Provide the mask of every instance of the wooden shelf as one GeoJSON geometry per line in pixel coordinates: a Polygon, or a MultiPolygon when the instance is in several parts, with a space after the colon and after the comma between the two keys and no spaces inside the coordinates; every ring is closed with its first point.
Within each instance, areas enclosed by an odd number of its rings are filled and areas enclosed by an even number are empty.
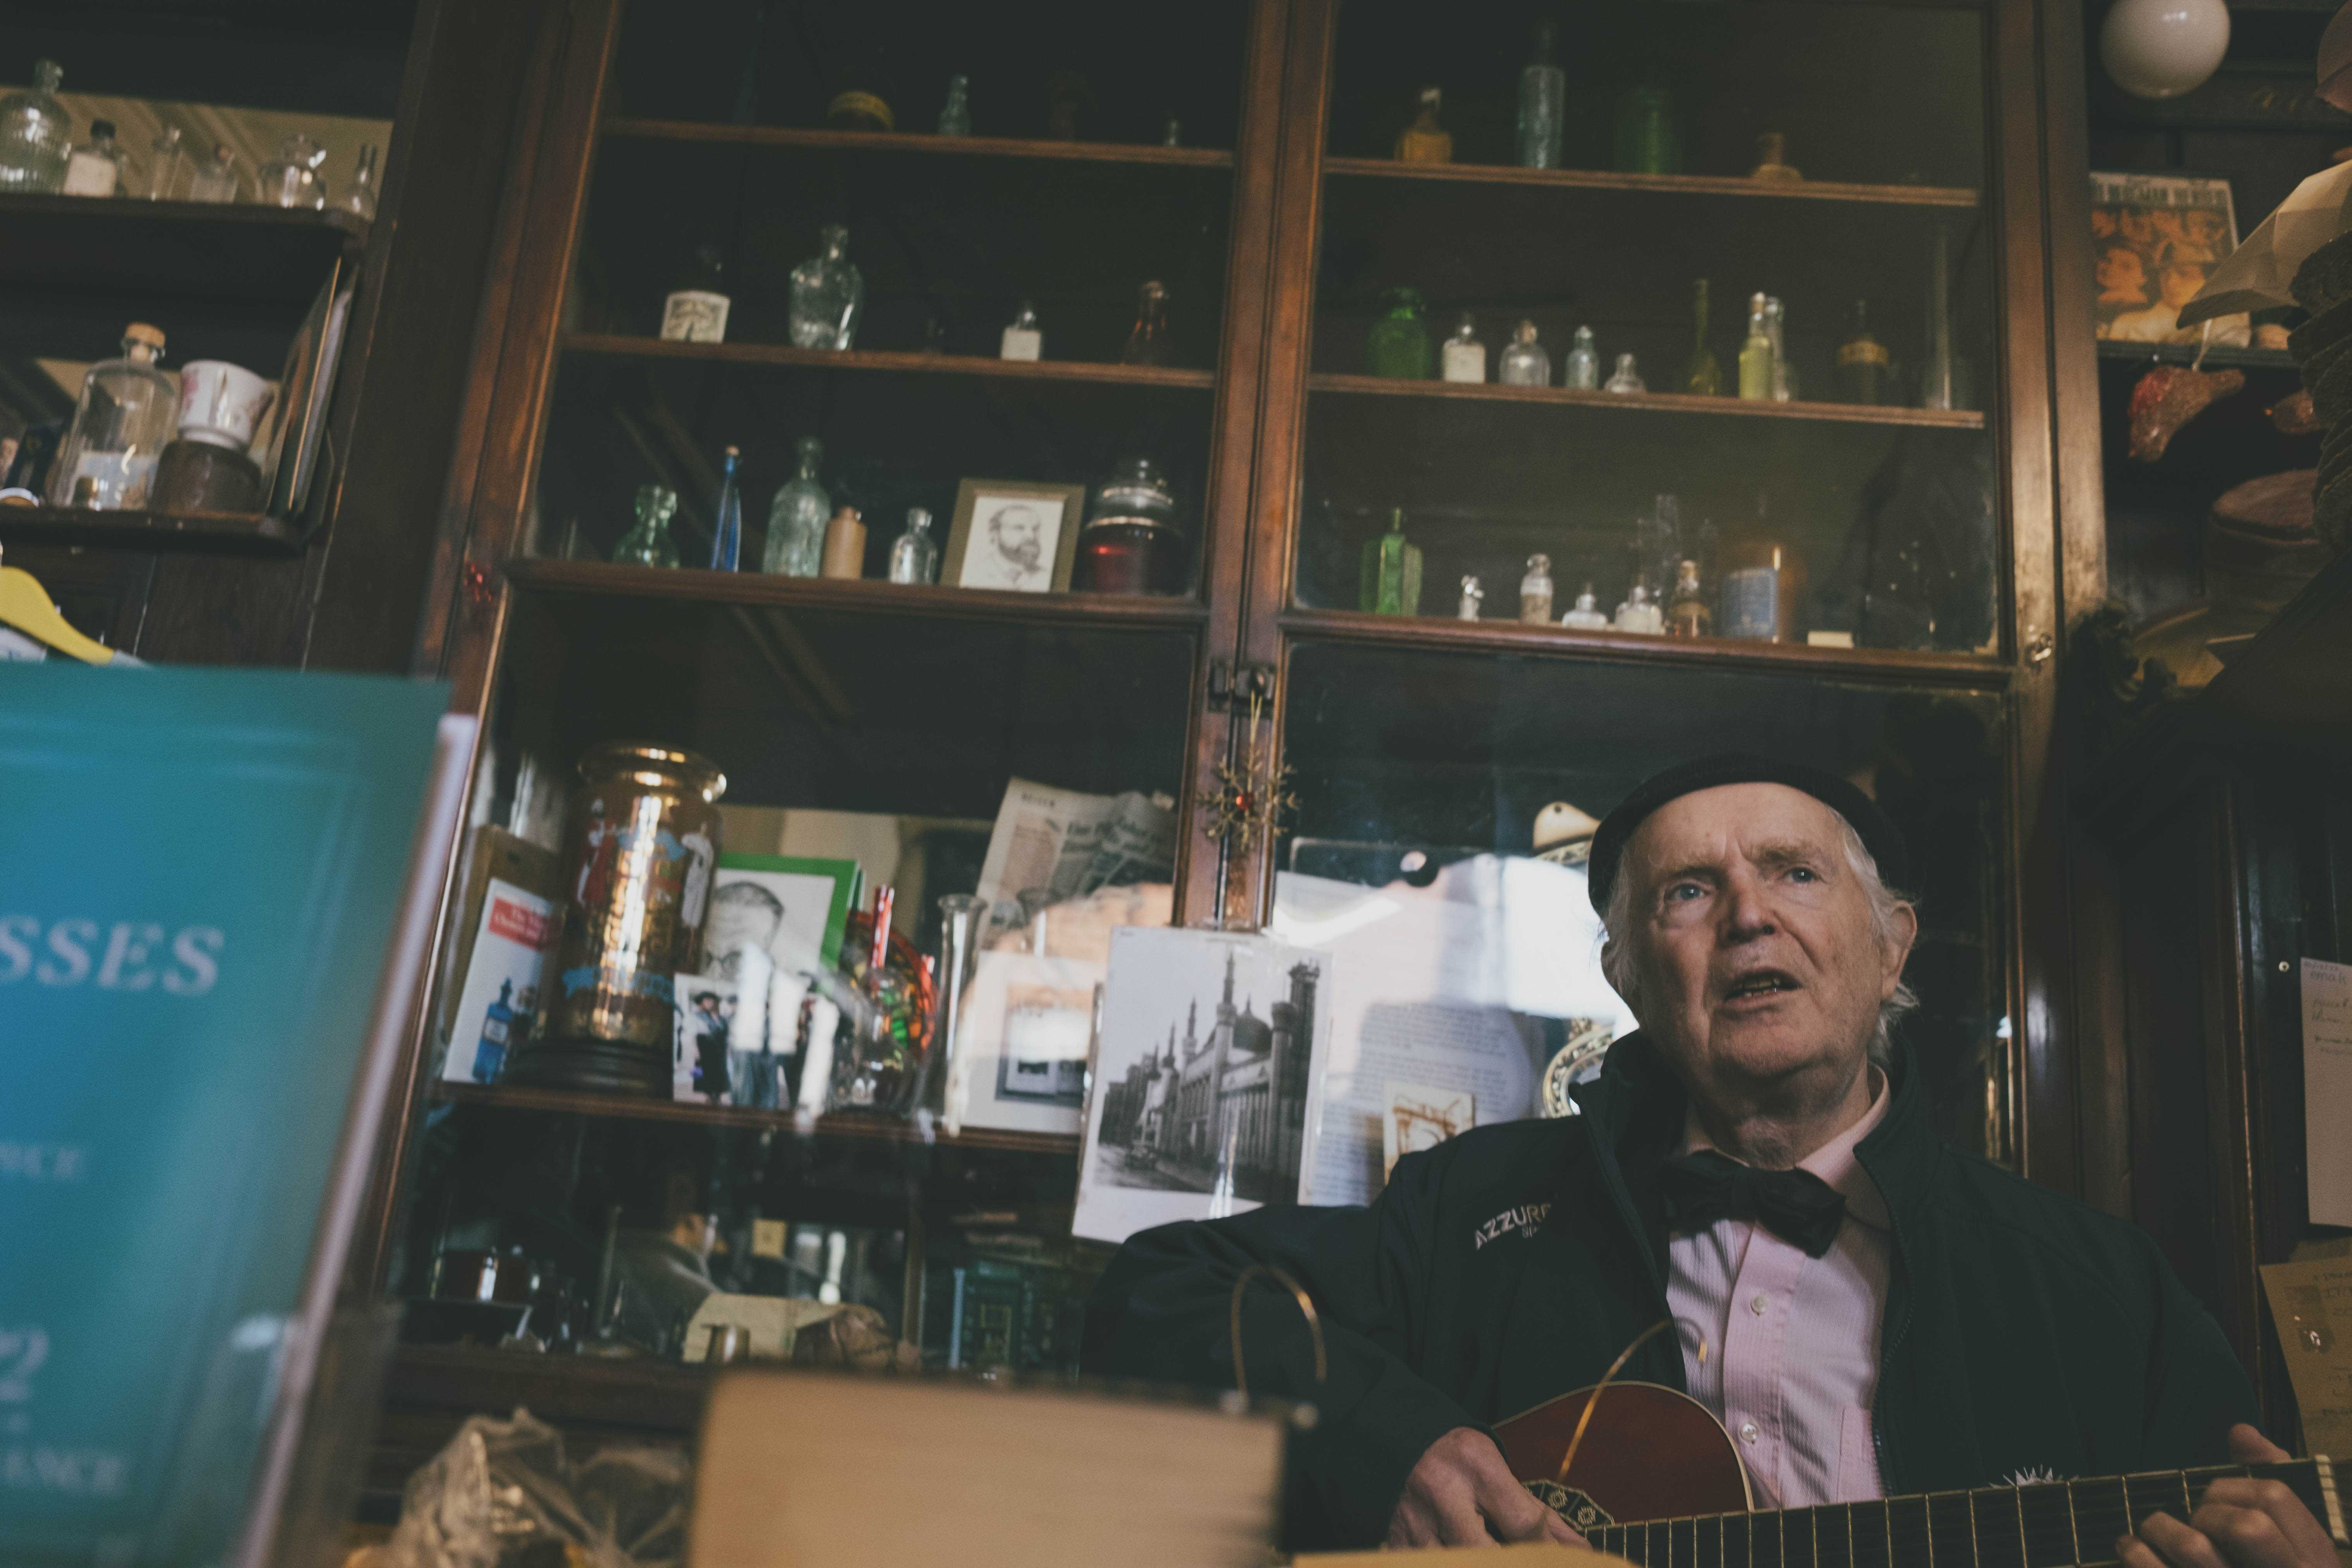
{"type": "Polygon", "coordinates": [[[0,223],[9,240],[0,250],[0,288],[120,295],[132,320],[152,316],[169,326],[163,307],[193,299],[309,303],[336,256],[363,245],[370,225],[350,213],[258,205],[53,195],[0,195],[0,223]]]}
{"type": "Polygon", "coordinates": [[[1390,396],[1476,399],[1525,404],[1552,404],[1627,411],[1650,411],[1715,416],[1979,430],[1985,428],[1985,415],[1972,410],[1942,410],[1797,401],[1784,402],[1664,393],[1615,394],[1556,387],[1517,386],[1492,383],[1457,383],[1354,374],[1316,374],[1308,378],[1310,391],[1390,396]]]}
{"type": "Polygon", "coordinates": [[[599,356],[850,371],[970,375],[1023,380],[1205,390],[1215,385],[1212,371],[1059,360],[1011,361],[977,356],[883,350],[832,351],[769,343],[702,343],[630,335],[572,332],[564,334],[561,346],[568,353],[599,356]]]}
{"type": "Polygon", "coordinates": [[[503,569],[513,584],[529,592],[692,600],[735,605],[835,610],[924,618],[1073,624],[1114,627],[1194,626],[1206,620],[1205,607],[1192,598],[1069,593],[1038,594],[887,583],[880,580],[792,577],[751,571],[733,573],[646,567],[601,562],[522,557],[509,561],[503,569]]]}
{"type": "Polygon", "coordinates": [[[605,137],[754,146],[1126,163],[1175,167],[1231,168],[1234,155],[1226,150],[1136,143],[1070,142],[1020,138],[941,136],[930,133],[850,132],[819,128],[733,125],[702,121],[614,117],[603,122],[605,137]]]}
{"type": "Polygon", "coordinates": [[[1978,690],[2003,690],[2013,676],[2011,665],[1990,655],[1885,649],[1822,647],[1726,638],[1683,638],[1610,631],[1586,631],[1501,619],[1469,622],[1433,616],[1396,616],[1336,610],[1292,608],[1280,616],[1285,630],[1297,637],[1362,646],[1422,648],[1432,652],[1504,653],[1698,667],[1720,671],[1753,670],[1857,679],[1978,690]]]}
{"type": "Polygon", "coordinates": [[[105,510],[84,508],[27,507],[0,504],[0,541],[200,554],[282,558],[300,553],[304,541],[292,524],[264,514],[154,511],[141,510],[105,510]]]}
{"type": "Polygon", "coordinates": [[[716,1126],[770,1129],[816,1137],[923,1144],[969,1150],[1003,1151],[1076,1156],[1081,1142],[1077,1137],[972,1128],[952,1136],[938,1126],[877,1115],[832,1114],[808,1122],[793,1112],[748,1110],[622,1095],[473,1085],[436,1080],[432,1096],[440,1101],[499,1109],[716,1126]]]}
{"type": "Polygon", "coordinates": [[[1897,184],[1871,184],[1826,181],[1768,182],[1739,176],[1633,174],[1579,169],[1541,170],[1502,165],[1410,163],[1385,159],[1327,157],[1322,167],[1328,175],[1694,195],[1824,201],[1897,206],[1972,209],[1979,205],[1979,193],[1970,189],[1897,184]]]}

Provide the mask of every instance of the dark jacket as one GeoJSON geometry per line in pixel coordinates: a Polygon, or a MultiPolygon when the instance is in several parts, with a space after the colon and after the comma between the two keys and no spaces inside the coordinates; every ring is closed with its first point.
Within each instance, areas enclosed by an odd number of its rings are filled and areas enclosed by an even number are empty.
{"type": "MultiPolygon", "coordinates": [[[[1286,1291],[1254,1285],[1244,1317],[1245,1368],[1251,1391],[1312,1401],[1321,1420],[1295,1448],[1289,1536],[1293,1547],[1377,1542],[1414,1463],[1433,1440],[1456,1426],[1484,1426],[1599,1379],[1622,1349],[1666,1313],[1664,1235],[1642,1175],[1683,1129],[1685,1092],[1653,1047],[1638,1034],[1615,1046],[1575,1118],[1486,1126],[1399,1162],[1383,1194],[1366,1208],[1265,1208],[1223,1221],[1166,1226],[1133,1237],[1099,1281],[1087,1318],[1087,1367],[1094,1373],[1232,1387],[1228,1295],[1243,1268],[1267,1259],[1297,1276],[1321,1308],[1329,1352],[1328,1382],[1315,1387],[1308,1334],[1286,1291]]],[[[1882,1478],[1890,1495],[1997,1484],[2026,1472],[2080,1478],[2225,1461],[2227,1426],[2257,1418],[2253,1391],[2218,1328],[2137,1228],[1948,1147],[1934,1135],[1917,1069],[1898,1054],[1887,1114],[1856,1151],[1889,1207],[1895,1256],[1873,1415],[1882,1478]]],[[[1620,1376],[1684,1387],[1677,1340],[1658,1335],[1620,1376]]]]}

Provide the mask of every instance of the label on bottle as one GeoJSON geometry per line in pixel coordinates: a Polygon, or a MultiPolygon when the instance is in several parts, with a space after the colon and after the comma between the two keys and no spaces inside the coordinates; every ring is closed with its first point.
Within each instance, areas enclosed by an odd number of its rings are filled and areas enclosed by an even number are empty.
{"type": "Polygon", "coordinates": [[[1839,348],[1836,361],[1840,367],[1856,365],[1877,365],[1883,367],[1891,364],[1891,354],[1885,346],[1872,339],[1864,338],[1850,340],[1839,348]]]}
{"type": "Polygon", "coordinates": [[[1008,326],[1003,330],[1000,358],[1006,361],[1037,361],[1041,358],[1042,333],[1040,330],[1008,326]]]}
{"type": "Polygon", "coordinates": [[[120,178],[119,165],[113,160],[90,151],[76,150],[70,154],[61,189],[62,194],[89,196],[110,196],[115,195],[120,178]]]}
{"type": "Polygon", "coordinates": [[[1473,343],[1465,344],[1449,341],[1443,345],[1443,379],[1451,382],[1484,384],[1486,378],[1486,351],[1483,344],[1473,343]]]}
{"type": "Polygon", "coordinates": [[[690,289],[673,292],[667,297],[659,335],[663,340],[716,343],[723,342],[730,301],[727,296],[709,291],[690,289]]]}
{"type": "Polygon", "coordinates": [[[1773,567],[1760,566],[1730,571],[1723,576],[1721,593],[1723,615],[1722,635],[1727,637],[1754,640],[1774,640],[1779,635],[1780,572],[1773,567]]]}

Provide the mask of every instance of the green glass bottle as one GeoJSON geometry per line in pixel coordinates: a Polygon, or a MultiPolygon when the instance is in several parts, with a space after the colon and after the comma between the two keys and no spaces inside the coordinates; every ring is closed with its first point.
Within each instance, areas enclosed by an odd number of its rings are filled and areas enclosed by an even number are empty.
{"type": "Polygon", "coordinates": [[[677,492],[664,486],[648,484],[637,489],[635,505],[636,523],[614,547],[610,557],[614,563],[677,569],[680,564],[680,553],[667,529],[677,504],[677,492]]]}
{"type": "Polygon", "coordinates": [[[1422,584],[1423,552],[1403,536],[1404,510],[1392,508],[1386,534],[1364,543],[1360,556],[1360,608],[1369,613],[1411,616],[1418,614],[1422,584]]]}
{"type": "Polygon", "coordinates": [[[1613,121],[1613,152],[1617,171],[1666,175],[1682,172],[1682,153],[1671,90],[1656,84],[1641,84],[1627,88],[1616,101],[1613,121]]]}
{"type": "Polygon", "coordinates": [[[1710,321],[1709,279],[1699,277],[1694,284],[1695,341],[1685,372],[1683,392],[1702,395],[1718,395],[1721,390],[1721,368],[1708,343],[1710,321]]]}
{"type": "Polygon", "coordinates": [[[1767,296],[1759,291],[1751,297],[1748,330],[1738,358],[1738,397],[1748,400],[1770,400],[1774,395],[1775,358],[1767,317],[1767,296]]]}
{"type": "Polygon", "coordinates": [[[1432,373],[1432,351],[1423,314],[1424,301],[1416,290],[1404,286],[1386,289],[1381,297],[1384,311],[1367,331],[1366,364],[1370,374],[1407,379],[1428,379],[1432,373]]]}

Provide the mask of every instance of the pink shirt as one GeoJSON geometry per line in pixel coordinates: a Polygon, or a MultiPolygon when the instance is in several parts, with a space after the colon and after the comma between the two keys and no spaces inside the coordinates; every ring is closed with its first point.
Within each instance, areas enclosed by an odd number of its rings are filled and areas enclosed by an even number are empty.
{"type": "MultiPolygon", "coordinates": [[[[1891,1259],[1888,1212],[1876,1186],[1854,1158],[1854,1146],[1883,1120],[1890,1102],[1884,1077],[1873,1068],[1874,1098],[1864,1118],[1801,1163],[1847,1198],[1847,1215],[1830,1250],[1818,1260],[1753,1223],[1725,1219],[1704,1230],[1670,1237],[1667,1300],[1680,1329],[1687,1390],[1723,1422],[1748,1470],[1758,1507],[1800,1507],[1882,1497],[1871,1418],[1891,1259]]],[[[1693,1117],[1686,1133],[1685,1152],[1712,1147],[1693,1117]]]]}

